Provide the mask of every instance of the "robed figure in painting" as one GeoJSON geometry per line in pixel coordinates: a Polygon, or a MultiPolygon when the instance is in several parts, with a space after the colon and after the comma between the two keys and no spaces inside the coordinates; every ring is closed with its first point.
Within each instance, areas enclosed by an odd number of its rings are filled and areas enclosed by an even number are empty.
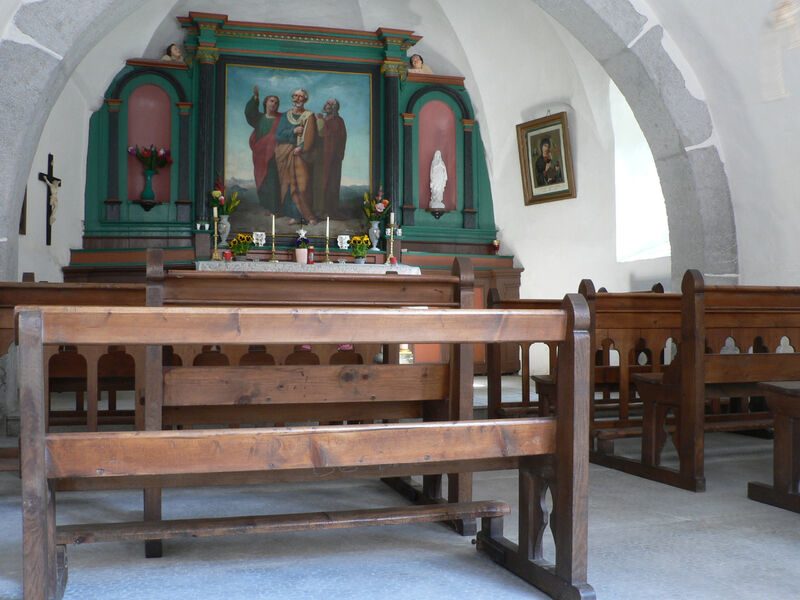
{"type": "Polygon", "coordinates": [[[264,113],[259,111],[259,88],[254,85],[252,97],[245,106],[245,115],[247,122],[254,128],[249,140],[253,161],[255,182],[260,205],[271,213],[277,213],[280,207],[281,197],[280,193],[281,189],[276,154],[277,141],[276,134],[281,115],[278,111],[279,105],[279,98],[271,94],[264,99],[264,113]]]}
{"type": "Polygon", "coordinates": [[[312,185],[314,152],[318,134],[315,113],[304,109],[309,97],[307,90],[297,89],[292,94],[292,109],[282,114],[276,131],[277,143],[276,153],[281,189],[281,197],[284,203],[284,212],[296,222],[297,215],[301,217],[312,226],[318,222],[312,210],[312,185]]]}
{"type": "Polygon", "coordinates": [[[326,101],[322,112],[317,115],[318,128],[322,143],[321,174],[315,174],[315,177],[321,175],[322,182],[321,187],[322,200],[319,204],[318,214],[322,214],[337,217],[339,212],[339,204],[342,173],[342,163],[344,159],[347,139],[347,132],[344,120],[339,115],[340,103],[336,98],[331,98],[326,101]]]}

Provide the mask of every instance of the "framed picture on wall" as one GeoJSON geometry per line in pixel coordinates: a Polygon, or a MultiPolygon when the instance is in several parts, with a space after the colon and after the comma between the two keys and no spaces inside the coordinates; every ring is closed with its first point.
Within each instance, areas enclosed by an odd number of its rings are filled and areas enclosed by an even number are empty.
{"type": "Polygon", "coordinates": [[[576,197],[576,189],[573,174],[567,117],[565,111],[516,125],[517,137],[525,205],[576,197]]]}
{"type": "Polygon", "coordinates": [[[218,62],[217,133],[215,170],[228,192],[237,191],[241,204],[230,220],[234,230],[269,230],[271,215],[275,214],[277,230],[282,233],[293,232],[301,220],[308,225],[309,232],[317,235],[329,216],[332,234],[357,230],[363,220],[361,208],[364,193],[373,190],[379,180],[379,69],[374,65],[345,64],[226,56],[218,62]]]}

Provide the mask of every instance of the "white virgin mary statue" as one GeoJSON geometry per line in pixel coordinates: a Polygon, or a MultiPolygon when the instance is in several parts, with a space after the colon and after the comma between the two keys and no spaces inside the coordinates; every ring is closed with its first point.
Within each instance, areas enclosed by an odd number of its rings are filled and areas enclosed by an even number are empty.
{"type": "Polygon", "coordinates": [[[429,209],[445,209],[445,205],[443,201],[443,196],[447,181],[447,172],[446,167],[439,150],[437,150],[432,161],[430,169],[430,187],[431,195],[429,209]]]}

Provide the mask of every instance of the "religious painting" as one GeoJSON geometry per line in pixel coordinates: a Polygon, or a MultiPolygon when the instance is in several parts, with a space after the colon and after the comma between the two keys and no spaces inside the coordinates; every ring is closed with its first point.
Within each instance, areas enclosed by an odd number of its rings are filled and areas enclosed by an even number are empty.
{"type": "Polygon", "coordinates": [[[566,112],[562,112],[517,125],[516,129],[525,204],[529,205],[549,201],[576,197],[576,189],[573,174],[566,112]]]}
{"type": "Polygon", "coordinates": [[[311,235],[323,235],[329,217],[331,234],[356,232],[363,229],[362,205],[364,193],[374,188],[377,142],[375,116],[377,112],[377,73],[374,66],[347,65],[297,61],[227,58],[220,65],[223,128],[217,145],[216,178],[223,180],[228,198],[236,191],[240,204],[230,218],[233,231],[270,231],[273,214],[278,233],[292,233],[302,225],[311,235]]]}

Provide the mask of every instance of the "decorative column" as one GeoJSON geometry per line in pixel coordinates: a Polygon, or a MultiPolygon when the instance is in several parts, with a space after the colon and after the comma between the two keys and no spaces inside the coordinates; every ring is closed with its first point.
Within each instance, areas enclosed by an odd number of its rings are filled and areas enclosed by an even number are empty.
{"type": "Polygon", "coordinates": [[[384,84],[384,150],[383,154],[384,168],[384,188],[388,197],[393,202],[394,208],[398,206],[400,159],[399,152],[400,144],[399,115],[399,82],[401,77],[405,77],[407,72],[406,61],[406,51],[418,41],[420,37],[407,30],[381,28],[376,31],[384,45],[384,58],[381,68],[384,84]]]}
{"type": "Polygon", "coordinates": [[[402,217],[401,224],[413,227],[416,207],[414,203],[413,168],[413,127],[416,115],[412,113],[402,113],[403,125],[403,194],[402,217]]]}
{"type": "Polygon", "coordinates": [[[105,208],[105,221],[119,221],[121,217],[121,203],[119,199],[119,164],[118,160],[119,142],[119,116],[122,100],[114,98],[106,98],[105,102],[107,106],[109,129],[108,141],[107,190],[107,196],[104,202],[105,208]]]}
{"type": "Polygon", "coordinates": [[[180,223],[186,223],[191,222],[192,202],[189,196],[189,163],[190,157],[189,138],[189,119],[192,103],[190,102],[178,102],[176,105],[178,109],[179,117],[179,150],[178,197],[176,201],[176,220],[180,223]]]}
{"type": "Polygon", "coordinates": [[[191,17],[198,32],[195,59],[199,64],[198,119],[196,158],[195,196],[195,218],[200,221],[209,221],[209,206],[207,194],[212,190],[214,177],[213,162],[213,126],[215,66],[219,57],[219,50],[216,45],[218,28],[226,21],[226,16],[204,13],[193,13],[191,17]]]}
{"type": "Polygon", "coordinates": [[[473,166],[473,132],[475,121],[472,119],[462,119],[463,131],[463,168],[464,180],[463,203],[463,229],[477,229],[477,211],[474,205],[473,166]]]}
{"type": "Polygon", "coordinates": [[[386,194],[393,203],[397,201],[399,189],[398,185],[399,179],[399,129],[398,125],[399,107],[399,79],[400,73],[404,66],[402,62],[388,58],[383,64],[381,69],[384,79],[384,105],[385,109],[384,140],[384,187],[386,194]]]}

